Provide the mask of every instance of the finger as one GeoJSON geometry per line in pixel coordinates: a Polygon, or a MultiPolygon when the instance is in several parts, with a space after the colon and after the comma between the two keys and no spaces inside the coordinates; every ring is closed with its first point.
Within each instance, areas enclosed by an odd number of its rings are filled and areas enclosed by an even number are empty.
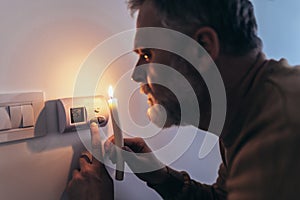
{"type": "Polygon", "coordinates": [[[91,140],[92,152],[93,155],[92,159],[92,163],[95,158],[102,159],[103,155],[102,154],[102,148],[100,134],[98,126],[98,124],[94,122],[91,122],[90,127],[91,140]]]}
{"type": "Polygon", "coordinates": [[[139,139],[140,138],[124,138],[124,146],[129,146],[136,145],[138,143],[139,139]]]}
{"type": "Polygon", "coordinates": [[[97,174],[99,174],[100,177],[105,176],[109,176],[110,178],[110,176],[104,164],[105,163],[103,163],[97,159],[98,158],[93,157],[93,161],[91,165],[91,166],[97,174]]]}
{"type": "Polygon", "coordinates": [[[72,199],[76,199],[76,198],[78,195],[78,188],[80,188],[83,186],[81,185],[83,182],[83,178],[81,174],[78,170],[74,170],[73,172],[73,176],[71,182],[70,180],[68,184],[67,185],[66,190],[68,193],[69,198],[72,199]]]}
{"type": "Polygon", "coordinates": [[[95,167],[98,168],[103,166],[103,164],[101,160],[100,160],[96,157],[92,156],[92,160],[91,164],[95,167]]]}
{"type": "Polygon", "coordinates": [[[99,148],[100,145],[101,147],[101,141],[100,134],[98,126],[98,124],[94,122],[93,121],[90,125],[91,141],[92,147],[95,148],[99,148]]]}
{"type": "Polygon", "coordinates": [[[80,158],[82,158],[87,159],[85,160],[89,163],[91,163],[92,158],[92,154],[88,151],[83,151],[81,154],[80,158]]]}
{"type": "Polygon", "coordinates": [[[122,151],[121,152],[123,160],[130,166],[131,169],[134,165],[137,165],[140,161],[139,157],[136,154],[130,147],[126,146],[125,146],[121,148],[124,150],[122,151]]]}
{"type": "Polygon", "coordinates": [[[109,151],[112,146],[114,143],[114,135],[111,136],[105,141],[104,146],[105,151],[109,151]]]}
{"type": "Polygon", "coordinates": [[[88,157],[86,155],[82,155],[79,159],[79,163],[80,167],[81,170],[84,171],[90,166],[91,162],[90,162],[88,157]]]}
{"type": "Polygon", "coordinates": [[[79,171],[77,170],[73,170],[72,177],[73,180],[78,180],[82,178],[82,177],[79,171]]]}
{"type": "Polygon", "coordinates": [[[108,157],[114,165],[115,163],[116,165],[117,157],[117,152],[116,148],[118,148],[113,144],[112,144],[109,151],[108,151],[106,155],[108,155],[108,157]]]}
{"type": "Polygon", "coordinates": [[[125,138],[124,141],[124,146],[128,146],[133,152],[138,153],[147,153],[151,151],[145,142],[142,138],[125,138]]]}
{"type": "Polygon", "coordinates": [[[100,161],[103,160],[102,147],[102,145],[99,131],[98,124],[94,122],[91,122],[90,127],[91,138],[92,152],[92,167],[101,174],[100,175],[104,173],[104,174],[108,175],[108,173],[104,165],[104,164],[100,161]]]}
{"type": "Polygon", "coordinates": [[[123,147],[122,156],[123,160],[125,161],[134,173],[142,173],[155,171],[164,167],[165,165],[163,164],[158,160],[157,159],[153,153],[135,153],[132,149],[127,146],[125,146],[123,147]]]}
{"type": "Polygon", "coordinates": [[[108,156],[108,157],[112,162],[114,165],[116,162],[116,147],[114,143],[114,135],[113,135],[111,136],[110,136],[104,144],[104,148],[106,156],[108,156]]]}

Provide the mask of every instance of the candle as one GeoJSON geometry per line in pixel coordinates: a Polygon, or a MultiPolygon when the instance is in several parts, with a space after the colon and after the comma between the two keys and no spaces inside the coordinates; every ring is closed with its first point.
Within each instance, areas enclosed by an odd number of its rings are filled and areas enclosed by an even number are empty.
{"type": "Polygon", "coordinates": [[[112,86],[110,86],[108,91],[109,97],[110,97],[108,101],[110,112],[113,130],[113,132],[115,140],[115,145],[117,146],[116,151],[116,172],[115,179],[118,180],[123,180],[124,176],[124,161],[121,155],[121,149],[124,145],[124,142],[122,132],[120,125],[120,122],[118,114],[118,103],[116,98],[113,98],[113,90],[112,86]]]}

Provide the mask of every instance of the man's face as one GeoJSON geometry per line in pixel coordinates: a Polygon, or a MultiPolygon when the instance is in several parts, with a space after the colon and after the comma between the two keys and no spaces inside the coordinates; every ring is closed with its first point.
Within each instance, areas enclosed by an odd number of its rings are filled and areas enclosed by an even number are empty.
{"type": "MultiPolygon", "coordinates": [[[[132,77],[134,81],[141,83],[141,92],[147,95],[149,108],[147,113],[151,121],[152,121],[159,126],[168,127],[175,125],[179,125],[181,122],[181,112],[179,103],[173,92],[168,88],[160,84],[156,84],[161,80],[166,80],[176,87],[176,91],[187,92],[176,76],[173,77],[162,69],[163,67],[175,70],[185,77],[192,85],[199,85],[199,76],[197,75],[197,71],[184,60],[178,56],[167,51],[159,49],[148,49],[138,46],[136,41],[135,52],[139,55],[139,59],[134,70],[132,77]],[[158,122],[163,119],[162,115],[162,111],[158,105],[163,106],[166,111],[167,117],[166,123],[162,125],[158,122]],[[158,67],[159,64],[162,67],[158,67]]],[[[137,28],[152,27],[163,27],[160,17],[156,13],[155,7],[152,5],[151,1],[146,1],[140,9],[137,21],[137,28]]],[[[186,102],[188,103],[189,94],[186,93],[186,102]]],[[[188,124],[188,122],[184,122],[182,123],[188,124]]],[[[146,37],[141,39],[147,39],[146,37]]]]}

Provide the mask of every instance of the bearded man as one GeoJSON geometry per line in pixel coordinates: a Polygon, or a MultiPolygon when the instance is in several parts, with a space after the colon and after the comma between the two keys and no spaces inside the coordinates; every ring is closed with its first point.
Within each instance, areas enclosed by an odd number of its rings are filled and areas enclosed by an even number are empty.
{"type": "MultiPolygon", "coordinates": [[[[224,83],[227,101],[227,109],[224,127],[219,138],[220,151],[222,159],[216,182],[212,185],[203,184],[191,179],[187,172],[180,172],[160,163],[143,140],[139,138],[124,139],[124,151],[132,153],[131,157],[124,157],[127,164],[134,171],[139,166],[155,165],[161,167],[155,170],[143,173],[135,174],[161,195],[162,199],[228,199],[232,200],[249,199],[298,199],[300,195],[298,180],[300,176],[300,161],[299,157],[300,149],[300,112],[297,108],[300,101],[300,74],[299,67],[290,67],[285,59],[278,61],[266,59],[262,51],[262,43],[257,34],[257,26],[252,3],[248,0],[130,0],[128,4],[132,12],[138,11],[137,28],[155,27],[174,30],[187,35],[203,47],[217,66],[224,83]],[[141,153],[146,153],[151,156],[143,157],[141,153]]],[[[161,49],[145,48],[136,42],[135,51],[139,56],[139,60],[134,70],[132,77],[135,81],[141,83],[141,91],[147,95],[149,106],[148,115],[153,122],[164,127],[181,124],[182,112],[177,98],[170,89],[159,84],[155,80],[162,80],[167,77],[155,64],[160,64],[171,68],[182,74],[190,84],[196,95],[201,114],[201,120],[196,123],[191,123],[188,119],[182,123],[194,125],[203,130],[207,130],[210,122],[211,114],[211,102],[208,89],[200,73],[187,61],[175,54],[161,49]],[[163,124],[159,124],[160,112],[156,105],[161,105],[166,111],[167,121],[163,124]]],[[[76,172],[68,187],[71,199],[108,199],[113,199],[113,183],[104,166],[97,161],[90,163],[81,158],[81,172],[76,172]],[[92,196],[87,198],[87,192],[92,196]]],[[[106,152],[114,162],[113,138],[105,143],[106,152]]],[[[174,81],[173,86],[180,88],[180,84],[174,81]]],[[[191,48],[191,55],[198,57],[191,48]]]]}

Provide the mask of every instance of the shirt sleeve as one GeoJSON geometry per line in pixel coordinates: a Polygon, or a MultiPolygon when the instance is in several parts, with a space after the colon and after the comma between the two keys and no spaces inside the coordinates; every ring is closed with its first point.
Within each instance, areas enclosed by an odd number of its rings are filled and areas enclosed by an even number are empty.
{"type": "Polygon", "coordinates": [[[191,200],[195,199],[208,200],[219,200],[226,199],[227,194],[225,186],[225,182],[227,175],[227,171],[225,166],[221,163],[219,170],[219,176],[215,184],[209,185],[203,184],[191,179],[189,175],[183,171],[180,172],[175,170],[168,167],[169,178],[162,184],[154,185],[146,184],[160,194],[163,199],[178,200],[191,200]]]}

